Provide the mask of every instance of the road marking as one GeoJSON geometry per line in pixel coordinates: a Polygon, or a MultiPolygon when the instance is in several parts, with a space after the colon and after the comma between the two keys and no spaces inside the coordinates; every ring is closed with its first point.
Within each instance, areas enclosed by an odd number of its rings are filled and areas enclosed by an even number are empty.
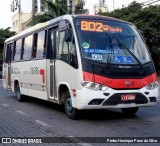
{"type": "Polygon", "coordinates": [[[9,105],[7,104],[1,104],[4,105],[2,106],[9,107],[9,105]]]}
{"type": "Polygon", "coordinates": [[[94,146],[88,143],[76,143],[83,146],[94,146]]]}
{"type": "Polygon", "coordinates": [[[26,115],[27,114],[21,111],[17,110],[16,113],[18,113],[22,115],[26,115]]]}
{"type": "Polygon", "coordinates": [[[51,126],[39,120],[35,120],[36,123],[41,125],[45,127],[54,127],[52,126],[51,126]]]}
{"type": "Polygon", "coordinates": [[[79,139],[72,136],[68,136],[71,137],[73,142],[79,144],[77,145],[86,146],[94,146],[88,143],[85,143],[85,142],[79,139]]]}

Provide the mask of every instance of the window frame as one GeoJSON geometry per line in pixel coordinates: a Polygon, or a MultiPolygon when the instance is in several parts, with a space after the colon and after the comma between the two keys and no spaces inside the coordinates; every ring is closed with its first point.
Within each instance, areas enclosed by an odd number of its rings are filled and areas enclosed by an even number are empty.
{"type": "MultiPolygon", "coordinates": [[[[57,44],[56,49],[56,55],[56,59],[59,60],[63,61],[76,69],[78,69],[78,59],[77,48],[75,42],[75,35],[73,31],[73,26],[71,24],[68,20],[65,20],[67,25],[67,29],[65,28],[66,29],[62,29],[58,30],[58,43],[55,44],[57,44]],[[59,49],[59,43],[60,37],[60,33],[62,32],[66,33],[64,32],[69,28],[71,28],[72,30],[72,40],[71,42],[65,42],[65,41],[64,39],[63,44],[64,47],[64,43],[67,43],[68,49],[67,47],[68,53],[68,60],[62,59],[59,57],[57,57],[58,56],[57,53],[58,55],[59,49]],[[75,57],[76,57],[74,61],[76,62],[74,62],[72,61],[73,57],[71,60],[71,54],[72,56],[71,51],[72,48],[70,43],[74,43],[73,42],[74,39],[75,51],[75,57]]],[[[65,38],[65,33],[64,36],[65,38]]],[[[64,21],[63,19],[62,21],[64,21]]],[[[59,55],[60,56],[60,53],[59,55]]]]}
{"type": "Polygon", "coordinates": [[[33,45],[33,33],[31,33],[27,35],[23,38],[25,38],[24,45],[24,51],[22,61],[30,61],[32,59],[33,45]],[[27,37],[31,37],[32,35],[32,39],[30,40],[32,40],[31,47],[30,49],[31,53],[30,59],[24,59],[25,51],[25,42],[27,37]]]}
{"type": "Polygon", "coordinates": [[[16,39],[14,42],[14,49],[13,47],[14,52],[13,50],[14,54],[12,55],[14,55],[12,59],[12,62],[20,62],[21,60],[21,56],[22,42],[22,38],[18,38],[20,39],[16,39]],[[17,42],[20,41],[21,41],[20,47],[19,51],[20,49],[20,55],[18,56],[20,56],[19,60],[15,60],[15,58],[17,50],[17,42]]]}

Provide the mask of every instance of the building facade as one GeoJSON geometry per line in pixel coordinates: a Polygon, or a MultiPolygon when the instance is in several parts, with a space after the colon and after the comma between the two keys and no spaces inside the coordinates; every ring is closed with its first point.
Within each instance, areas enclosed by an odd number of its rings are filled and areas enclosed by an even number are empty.
{"type": "MultiPolygon", "coordinates": [[[[18,11],[12,18],[12,31],[16,31],[14,32],[19,33],[27,28],[27,25],[30,20],[32,16],[32,15],[31,11],[30,13],[24,13],[23,10],[19,13],[18,11]]],[[[34,0],[35,2],[35,14],[40,14],[45,12],[46,10],[47,12],[47,8],[42,4],[42,0],[34,0]]],[[[21,4],[24,8],[23,3],[21,3],[21,4]]],[[[29,5],[32,5],[32,3],[29,3],[29,5]]]]}
{"type": "Polygon", "coordinates": [[[43,13],[47,11],[47,8],[43,5],[42,0],[35,0],[35,12],[39,14],[39,13],[43,13]]]}
{"type": "Polygon", "coordinates": [[[31,19],[32,15],[31,13],[26,13],[20,12],[22,13],[16,13],[12,18],[12,31],[16,31],[14,32],[19,33],[22,31],[26,28],[26,22],[31,19]]]}
{"type": "Polygon", "coordinates": [[[108,12],[108,7],[106,6],[94,6],[94,14],[97,15],[98,15],[99,12],[108,12]]]}

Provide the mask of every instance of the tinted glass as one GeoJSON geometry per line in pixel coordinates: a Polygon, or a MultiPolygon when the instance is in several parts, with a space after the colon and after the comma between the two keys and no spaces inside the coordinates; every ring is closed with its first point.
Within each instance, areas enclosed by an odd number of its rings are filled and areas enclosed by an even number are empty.
{"type": "Polygon", "coordinates": [[[45,46],[44,48],[45,44],[44,45],[45,37],[45,31],[41,31],[43,32],[39,32],[38,35],[37,47],[37,51],[36,58],[40,59],[46,56],[43,55],[45,55],[44,51],[46,51],[45,46]]]}
{"type": "Polygon", "coordinates": [[[15,51],[14,49],[15,52],[14,57],[14,61],[19,61],[21,56],[21,50],[22,40],[20,39],[21,40],[17,40],[15,44],[15,51]]]}
{"type": "Polygon", "coordinates": [[[108,62],[116,64],[138,64],[137,60],[135,58],[136,57],[141,63],[146,63],[150,61],[150,56],[144,42],[134,26],[130,24],[112,21],[102,21],[86,20],[82,20],[78,19],[77,21],[76,19],[76,25],[78,32],[78,36],[79,38],[81,51],[83,56],[89,59],[90,59],[101,62],[106,63],[108,62]],[[131,54],[128,50],[130,50],[135,56],[135,57],[131,54]]]}
{"type": "Polygon", "coordinates": [[[30,60],[31,58],[32,50],[32,46],[33,36],[31,36],[33,35],[29,36],[25,38],[24,47],[24,51],[23,60],[30,60]]]}

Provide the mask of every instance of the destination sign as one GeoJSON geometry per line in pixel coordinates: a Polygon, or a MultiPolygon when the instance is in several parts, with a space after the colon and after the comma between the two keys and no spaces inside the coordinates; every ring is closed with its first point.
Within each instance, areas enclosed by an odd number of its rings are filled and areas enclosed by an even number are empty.
{"type": "Polygon", "coordinates": [[[113,32],[117,32],[121,33],[123,31],[121,27],[117,27],[105,24],[104,24],[101,22],[86,21],[81,21],[81,30],[84,31],[100,32],[107,32],[108,31],[113,32]]]}

